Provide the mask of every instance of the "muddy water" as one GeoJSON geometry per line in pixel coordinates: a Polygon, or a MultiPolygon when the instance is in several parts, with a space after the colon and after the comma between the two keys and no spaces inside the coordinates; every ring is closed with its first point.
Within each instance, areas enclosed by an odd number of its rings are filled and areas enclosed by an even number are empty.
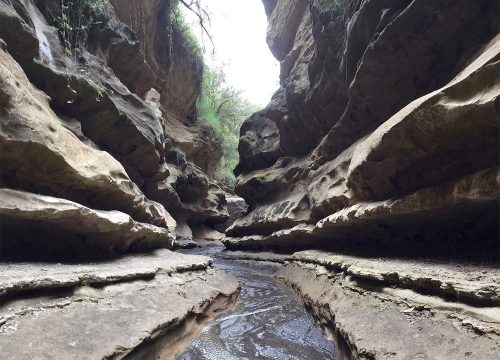
{"type": "MultiPolygon", "coordinates": [[[[304,309],[297,295],[286,288],[276,283],[272,276],[275,269],[263,266],[257,266],[222,260],[215,258],[218,267],[231,273],[239,279],[241,286],[241,292],[237,305],[219,316],[203,330],[199,337],[195,339],[186,351],[177,357],[178,360],[205,360],[262,359],[297,360],[308,360],[335,359],[333,342],[325,338],[321,329],[304,309]]],[[[196,252],[206,255],[214,255],[215,249],[196,252]]]]}

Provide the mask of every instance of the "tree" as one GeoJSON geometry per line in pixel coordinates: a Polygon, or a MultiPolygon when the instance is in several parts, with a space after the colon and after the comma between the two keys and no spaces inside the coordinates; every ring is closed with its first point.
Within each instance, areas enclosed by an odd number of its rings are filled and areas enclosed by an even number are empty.
{"type": "Polygon", "coordinates": [[[233,171],[238,162],[238,150],[239,130],[244,120],[253,113],[259,110],[257,106],[252,104],[242,97],[241,91],[228,84],[223,67],[219,67],[212,69],[205,66],[201,99],[198,101],[199,117],[201,121],[213,127],[222,145],[223,155],[217,174],[218,180],[229,186],[234,186],[235,182],[233,171]]]}

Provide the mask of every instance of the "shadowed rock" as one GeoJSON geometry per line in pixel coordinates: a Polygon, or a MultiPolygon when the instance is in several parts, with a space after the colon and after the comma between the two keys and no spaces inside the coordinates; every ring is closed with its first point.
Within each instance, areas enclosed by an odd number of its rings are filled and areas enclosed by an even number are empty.
{"type": "Polygon", "coordinates": [[[233,248],[275,247],[279,249],[335,246],[344,251],[385,251],[426,256],[426,246],[445,257],[447,247],[457,248],[453,256],[469,254],[490,259],[499,258],[497,193],[494,189],[499,148],[498,144],[499,124],[498,98],[500,94],[499,39],[495,28],[498,21],[498,5],[488,1],[449,1],[441,2],[384,0],[336,2],[308,1],[304,11],[302,3],[277,2],[270,17],[268,34],[273,40],[270,45],[281,64],[281,86],[266,109],[250,117],[241,128],[240,161],[235,171],[238,181],[235,191],[251,205],[248,213],[229,228],[226,246],[233,248]],[[292,45],[281,36],[285,28],[293,39],[292,45]],[[486,198],[475,196],[475,191],[487,193],[486,198]]]}
{"type": "Polygon", "coordinates": [[[70,258],[85,258],[98,257],[134,250],[146,250],[161,247],[171,247],[174,239],[175,221],[170,218],[168,229],[134,221],[129,215],[116,211],[95,210],[67,200],[7,189],[0,189],[0,215],[2,219],[1,233],[2,241],[1,247],[3,260],[10,258],[34,258],[41,259],[64,255],[70,258]]]}

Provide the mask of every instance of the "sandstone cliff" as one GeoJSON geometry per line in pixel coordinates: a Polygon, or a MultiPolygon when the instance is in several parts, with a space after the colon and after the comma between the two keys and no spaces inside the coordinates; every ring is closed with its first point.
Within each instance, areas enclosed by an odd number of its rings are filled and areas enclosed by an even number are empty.
{"type": "Polygon", "coordinates": [[[487,1],[341,1],[265,1],[269,16],[267,41],[275,57],[281,61],[281,86],[267,107],[246,120],[242,127],[239,149],[241,160],[235,172],[239,175],[236,192],[250,204],[250,212],[226,231],[233,238],[226,243],[230,247],[310,247],[314,244],[357,252],[404,253],[413,255],[460,256],[499,259],[498,232],[498,156],[500,73],[498,62],[500,44],[498,36],[498,2],[487,1]]]}
{"type": "Polygon", "coordinates": [[[184,33],[172,23],[173,2],[168,0],[146,1],[120,1],[0,0],[0,353],[2,358],[77,359],[140,357],[154,345],[168,347],[175,355],[175,345],[197,331],[202,320],[226,307],[235,299],[239,286],[235,278],[216,269],[208,257],[182,255],[163,248],[172,248],[179,239],[193,238],[193,230],[201,232],[228,219],[225,194],[211,178],[222,153],[220,147],[197,121],[196,105],[202,76],[202,61],[189,45],[184,33]]]}
{"type": "MultiPolygon", "coordinates": [[[[56,202],[69,200],[94,210],[117,210],[146,226],[153,225],[166,229],[164,242],[155,241],[156,246],[169,246],[175,238],[192,238],[192,230],[225,221],[228,217],[224,192],[210,179],[220,158],[221,149],[196,120],[196,101],[199,95],[202,72],[202,60],[190,47],[182,31],[172,23],[172,4],[168,1],[122,1],[104,2],[103,8],[92,12],[94,19],[85,30],[86,41],[72,48],[61,34],[61,19],[69,18],[62,28],[72,26],[69,10],[61,10],[64,3],[57,1],[0,1],[1,79],[2,130],[1,177],[2,187],[24,192],[22,198],[38,205],[37,194],[55,197],[53,211],[58,212],[56,202]]],[[[2,225],[3,257],[9,256],[9,249],[24,247],[35,253],[33,246],[15,239],[14,234],[21,235],[17,224],[24,219],[23,211],[13,212],[6,210],[2,225]]],[[[59,231],[44,204],[40,206],[34,228],[43,228],[42,236],[49,240],[59,231]]],[[[114,250],[140,249],[148,241],[136,241],[134,246],[113,246],[114,250]]],[[[92,247],[94,241],[74,241],[74,247],[92,247]]],[[[72,222],[86,226],[85,217],[74,214],[72,222]]],[[[66,230],[76,237],[82,236],[78,226],[66,230]]],[[[29,238],[33,228],[24,227],[23,236],[29,238]]],[[[49,241],[43,245],[48,252],[59,250],[57,246],[50,250],[49,241]]]]}
{"type": "Polygon", "coordinates": [[[11,358],[149,358],[162,347],[175,357],[178,340],[186,342],[202,321],[228,305],[238,292],[238,281],[216,268],[209,257],[181,255],[162,248],[189,246],[193,237],[220,239],[214,228],[227,231],[226,248],[224,258],[280,264],[275,276],[302,296],[306,306],[335,338],[338,359],[494,359],[500,351],[499,138],[500,112],[500,67],[499,2],[485,0],[262,0],[268,19],[267,44],[281,64],[280,86],[266,108],[248,118],[241,127],[236,193],[245,199],[229,198],[212,179],[222,150],[197,120],[196,107],[202,72],[201,62],[173,18],[173,0],[115,0],[90,2],[103,6],[76,13],[62,0],[0,0],[0,353],[11,358]],[[80,15],[91,16],[93,21],[82,24],[80,15]]]}
{"type": "Polygon", "coordinates": [[[252,116],[241,126],[236,191],[250,206],[248,212],[227,229],[226,247],[237,251],[226,253],[225,258],[283,263],[275,276],[301,294],[306,305],[335,338],[337,359],[483,359],[499,357],[500,309],[498,282],[500,257],[499,211],[500,193],[499,159],[500,141],[500,65],[499,4],[495,1],[446,0],[380,1],[263,0],[268,18],[267,42],[274,56],[281,62],[280,87],[266,108],[252,116]],[[293,254],[287,255],[268,254],[264,249],[293,254]]]}

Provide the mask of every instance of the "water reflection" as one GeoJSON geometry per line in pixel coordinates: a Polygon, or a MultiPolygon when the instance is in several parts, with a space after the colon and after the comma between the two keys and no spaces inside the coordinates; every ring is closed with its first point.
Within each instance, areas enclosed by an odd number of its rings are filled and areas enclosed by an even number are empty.
{"type": "Polygon", "coordinates": [[[235,307],[221,315],[212,323],[205,328],[201,334],[184,353],[178,356],[177,360],[200,360],[261,359],[306,360],[334,359],[334,347],[333,342],[326,339],[321,329],[304,309],[297,296],[289,290],[277,284],[272,277],[274,269],[268,267],[254,266],[221,260],[217,260],[217,266],[231,273],[239,279],[241,284],[241,291],[240,298],[235,307]]]}

